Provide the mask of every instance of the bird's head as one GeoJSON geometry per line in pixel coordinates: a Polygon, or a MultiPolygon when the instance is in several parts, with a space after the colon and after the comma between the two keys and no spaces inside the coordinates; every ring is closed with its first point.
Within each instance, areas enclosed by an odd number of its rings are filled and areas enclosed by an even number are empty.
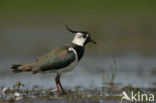
{"type": "Polygon", "coordinates": [[[90,42],[95,44],[97,43],[93,40],[91,38],[89,33],[85,31],[77,31],[71,30],[67,25],[65,26],[67,29],[68,30],[74,34],[75,34],[75,36],[72,42],[73,43],[80,46],[84,46],[88,43],[90,42]]]}

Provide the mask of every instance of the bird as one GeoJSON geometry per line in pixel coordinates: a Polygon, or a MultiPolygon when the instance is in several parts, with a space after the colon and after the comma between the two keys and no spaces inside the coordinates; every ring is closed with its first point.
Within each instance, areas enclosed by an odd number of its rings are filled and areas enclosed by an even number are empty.
{"type": "Polygon", "coordinates": [[[96,44],[96,42],[95,41],[91,39],[90,33],[85,31],[77,31],[73,30],[66,25],[65,24],[65,28],[70,32],[75,35],[73,41],[67,44],[65,44],[59,47],[54,49],[47,53],[43,55],[34,61],[30,62],[28,62],[17,64],[13,64],[11,68],[13,73],[28,72],[32,72],[32,74],[41,73],[56,73],[55,81],[56,85],[57,93],[58,97],[60,94],[60,88],[62,92],[62,94],[66,93],[61,84],[60,79],[61,74],[65,72],[69,72],[73,70],[76,66],[83,56],[85,49],[86,44],[87,44],[90,42],[94,44],[96,44]]]}

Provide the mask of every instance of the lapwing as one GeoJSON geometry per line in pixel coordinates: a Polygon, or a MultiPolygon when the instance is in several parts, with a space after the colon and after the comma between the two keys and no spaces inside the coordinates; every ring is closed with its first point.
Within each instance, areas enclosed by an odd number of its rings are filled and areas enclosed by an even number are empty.
{"type": "Polygon", "coordinates": [[[77,64],[81,59],[83,56],[85,49],[86,44],[90,42],[91,42],[95,44],[97,43],[95,41],[91,39],[90,35],[91,34],[85,31],[76,31],[71,29],[67,26],[65,26],[67,30],[74,34],[75,34],[74,38],[71,43],[67,44],[55,49],[44,55],[32,62],[28,62],[19,64],[16,64],[12,65],[11,69],[13,69],[13,72],[16,73],[22,72],[25,71],[32,72],[33,74],[38,73],[49,73],[47,72],[57,73],[56,77],[55,78],[56,85],[57,89],[57,95],[60,95],[59,87],[60,89],[61,87],[62,93],[66,93],[65,92],[60,82],[60,77],[63,72],[68,72],[74,69],[77,64]]]}

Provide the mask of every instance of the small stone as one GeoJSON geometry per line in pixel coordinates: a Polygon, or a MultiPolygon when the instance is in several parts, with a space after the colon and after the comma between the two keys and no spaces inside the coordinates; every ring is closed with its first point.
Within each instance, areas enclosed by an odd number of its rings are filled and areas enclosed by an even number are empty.
{"type": "Polygon", "coordinates": [[[14,99],[17,100],[23,99],[23,98],[20,93],[16,92],[12,95],[16,98],[14,99]]]}
{"type": "Polygon", "coordinates": [[[43,94],[47,92],[45,91],[44,89],[42,92],[43,94]]]}
{"type": "Polygon", "coordinates": [[[21,96],[18,97],[14,100],[20,100],[24,98],[21,96]]]}
{"type": "Polygon", "coordinates": [[[21,96],[20,93],[16,92],[15,91],[14,96],[17,97],[21,96]]]}
{"type": "Polygon", "coordinates": [[[55,89],[51,90],[51,92],[56,92],[57,90],[58,89],[55,89]]]}
{"type": "Polygon", "coordinates": [[[1,92],[1,93],[5,93],[8,89],[7,87],[4,87],[1,92]]]}

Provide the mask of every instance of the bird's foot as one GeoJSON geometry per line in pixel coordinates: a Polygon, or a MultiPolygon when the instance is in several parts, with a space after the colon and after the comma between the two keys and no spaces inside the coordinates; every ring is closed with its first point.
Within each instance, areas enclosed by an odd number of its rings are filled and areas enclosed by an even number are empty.
{"type": "Polygon", "coordinates": [[[62,95],[64,95],[68,94],[67,91],[62,91],[62,95]]]}
{"type": "Polygon", "coordinates": [[[57,95],[60,96],[61,96],[69,94],[65,91],[63,91],[57,95]]]}
{"type": "Polygon", "coordinates": [[[69,94],[65,91],[61,91],[63,92],[58,91],[60,92],[57,92],[57,96],[61,96],[69,94]]]}

